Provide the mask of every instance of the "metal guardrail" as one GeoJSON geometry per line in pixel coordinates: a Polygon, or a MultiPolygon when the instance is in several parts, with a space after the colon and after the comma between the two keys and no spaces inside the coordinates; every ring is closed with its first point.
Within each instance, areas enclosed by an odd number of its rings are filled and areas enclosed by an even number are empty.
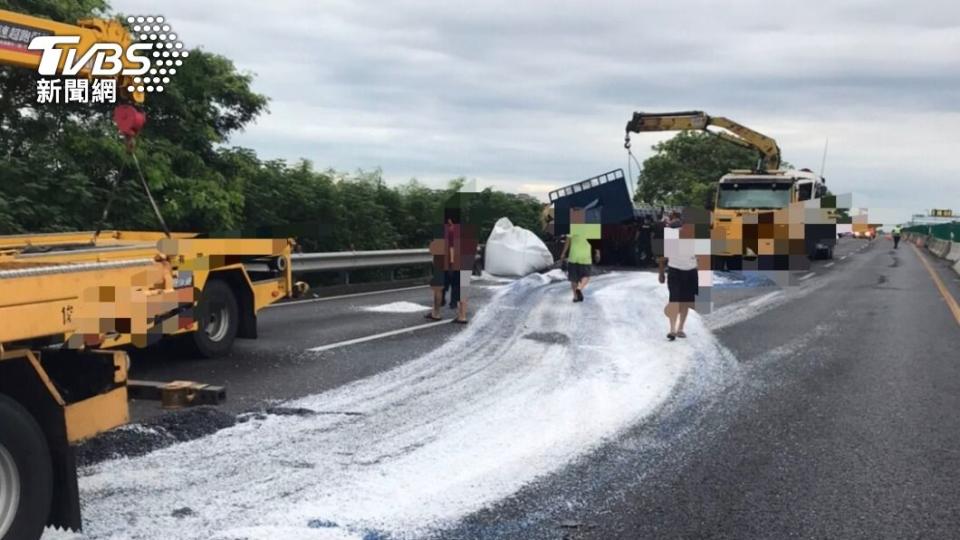
{"type": "MultiPolygon", "coordinates": [[[[335,271],[346,271],[373,268],[392,268],[433,263],[428,249],[408,249],[365,251],[324,252],[320,253],[300,253],[291,255],[292,271],[296,273],[335,271]]],[[[266,271],[270,269],[267,263],[253,261],[244,264],[248,271],[266,271]]]]}
{"type": "Polygon", "coordinates": [[[292,255],[292,269],[294,273],[307,272],[351,270],[373,268],[395,267],[411,265],[428,264],[433,261],[428,249],[408,249],[369,251],[359,251],[316,253],[305,253],[292,255]]]}

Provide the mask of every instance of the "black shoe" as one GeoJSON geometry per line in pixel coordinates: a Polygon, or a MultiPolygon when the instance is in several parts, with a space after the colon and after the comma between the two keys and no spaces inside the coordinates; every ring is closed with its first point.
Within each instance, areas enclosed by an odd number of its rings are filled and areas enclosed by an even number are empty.
{"type": "Polygon", "coordinates": [[[582,302],[584,301],[584,296],[581,290],[577,289],[575,292],[577,297],[577,301],[582,302]]]}
{"type": "Polygon", "coordinates": [[[676,335],[672,333],[668,333],[667,336],[668,340],[673,341],[676,339],[676,335]]]}

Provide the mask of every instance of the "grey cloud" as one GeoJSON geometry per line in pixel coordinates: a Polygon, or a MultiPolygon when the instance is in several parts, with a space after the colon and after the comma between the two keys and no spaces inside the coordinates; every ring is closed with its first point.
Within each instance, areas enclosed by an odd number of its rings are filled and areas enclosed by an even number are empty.
{"type": "MultiPolygon", "coordinates": [[[[701,109],[765,129],[780,138],[788,160],[807,163],[820,161],[812,141],[849,127],[850,134],[831,157],[832,182],[870,189],[865,177],[882,179],[885,189],[875,191],[872,198],[889,207],[904,205],[907,213],[929,206],[921,190],[904,188],[899,163],[889,160],[868,173],[863,166],[889,155],[916,154],[909,170],[919,182],[938,188],[946,149],[928,137],[929,118],[960,114],[960,6],[957,2],[864,0],[805,2],[742,0],[722,2],[695,1],[525,2],[326,1],[294,0],[211,2],[164,0],[162,10],[188,44],[224,54],[244,69],[258,73],[254,88],[272,98],[272,117],[261,120],[234,142],[254,146],[263,157],[308,158],[321,167],[329,165],[348,170],[382,166],[388,178],[458,176],[563,183],[623,165],[622,127],[632,110],[701,109]],[[867,123],[896,116],[895,137],[864,137],[867,123]]],[[[161,10],[156,0],[114,0],[114,6],[129,14],[161,10]]],[[[641,153],[658,138],[648,136],[637,147],[641,153]]],[[[951,132],[939,135],[959,142],[951,132]]]]}

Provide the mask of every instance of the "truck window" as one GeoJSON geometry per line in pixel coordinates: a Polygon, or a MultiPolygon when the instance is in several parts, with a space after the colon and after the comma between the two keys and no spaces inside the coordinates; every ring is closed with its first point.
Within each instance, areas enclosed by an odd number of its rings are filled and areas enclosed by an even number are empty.
{"type": "Polygon", "coordinates": [[[772,182],[768,183],[751,182],[747,183],[738,183],[720,184],[717,207],[721,209],[775,209],[784,208],[789,205],[791,196],[790,183],[772,182]]]}
{"type": "Polygon", "coordinates": [[[798,184],[798,201],[804,201],[812,199],[812,189],[813,185],[809,183],[804,183],[802,184],[798,184]]]}

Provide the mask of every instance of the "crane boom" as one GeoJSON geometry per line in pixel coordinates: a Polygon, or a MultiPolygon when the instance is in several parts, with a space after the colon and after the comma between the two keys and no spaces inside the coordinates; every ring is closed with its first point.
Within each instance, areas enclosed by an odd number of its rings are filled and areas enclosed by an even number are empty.
{"type": "Polygon", "coordinates": [[[713,134],[724,140],[740,146],[753,149],[759,152],[761,156],[760,170],[778,170],[781,163],[780,150],[775,140],[725,117],[712,117],[701,111],[686,111],[667,113],[652,113],[634,112],[632,119],[626,124],[626,144],[629,149],[630,133],[665,131],[701,130],[713,134]],[[727,131],[710,131],[708,127],[717,127],[727,131]]]}
{"type": "MultiPolygon", "coordinates": [[[[41,51],[28,49],[29,45],[33,38],[40,36],[79,36],[79,44],[70,47],[75,49],[77,58],[83,57],[86,52],[98,43],[116,43],[125,49],[133,43],[133,39],[121,22],[115,20],[93,19],[82,19],[75,25],[67,24],[29,15],[0,9],[0,65],[8,65],[36,70],[40,65],[41,51]]],[[[118,76],[118,88],[122,94],[129,85],[126,76],[118,76]]],[[[141,103],[145,100],[142,92],[134,92],[129,95],[137,103],[141,103]]],[[[136,68],[124,57],[122,61],[125,68],[136,68]]],[[[63,68],[68,55],[61,55],[59,68],[63,68]]],[[[80,75],[89,76],[89,65],[80,71],[80,75]]]]}

